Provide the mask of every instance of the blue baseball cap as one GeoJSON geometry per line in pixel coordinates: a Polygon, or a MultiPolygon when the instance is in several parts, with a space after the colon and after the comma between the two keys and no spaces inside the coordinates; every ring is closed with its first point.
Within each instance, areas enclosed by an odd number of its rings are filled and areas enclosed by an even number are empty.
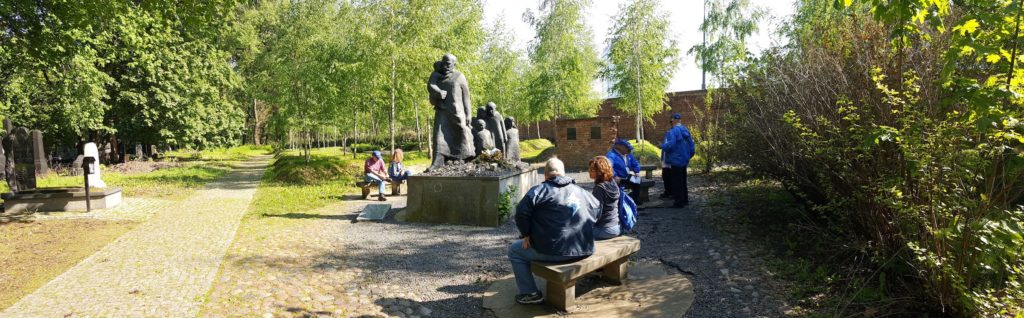
{"type": "Polygon", "coordinates": [[[678,113],[674,113],[671,118],[675,120],[679,120],[681,119],[681,115],[678,113]]]}
{"type": "Polygon", "coordinates": [[[375,150],[374,152],[373,150],[373,156],[379,159],[383,159],[380,151],[375,150]]]}
{"type": "Polygon", "coordinates": [[[634,149],[630,142],[628,140],[622,139],[620,138],[615,141],[615,145],[621,145],[625,146],[628,150],[632,152],[634,149]]]}

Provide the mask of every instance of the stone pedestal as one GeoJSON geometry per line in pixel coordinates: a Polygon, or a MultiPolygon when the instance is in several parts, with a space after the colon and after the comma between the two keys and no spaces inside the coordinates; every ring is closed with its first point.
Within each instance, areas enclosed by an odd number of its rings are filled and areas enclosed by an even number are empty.
{"type": "MultiPolygon", "coordinates": [[[[4,193],[0,196],[4,201],[4,213],[16,213],[26,211],[48,212],[63,211],[86,211],[87,207],[84,188],[48,188],[16,193],[4,193]]],[[[122,202],[122,192],[120,188],[110,188],[106,189],[90,188],[90,201],[92,209],[106,209],[115,207],[122,202]]]]}
{"type": "Polygon", "coordinates": [[[408,218],[410,222],[455,224],[495,227],[501,225],[506,219],[514,214],[515,206],[528,190],[543,178],[532,168],[526,171],[495,177],[450,177],[413,175],[408,180],[408,218]],[[515,186],[509,215],[502,216],[497,205],[503,193],[515,186]]]}

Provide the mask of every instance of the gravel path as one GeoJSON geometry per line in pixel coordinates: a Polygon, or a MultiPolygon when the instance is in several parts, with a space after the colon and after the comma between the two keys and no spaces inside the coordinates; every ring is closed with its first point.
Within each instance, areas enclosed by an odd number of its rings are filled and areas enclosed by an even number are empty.
{"type": "Polygon", "coordinates": [[[246,162],[222,179],[210,184],[176,206],[165,208],[139,227],[116,240],[3,312],[0,317],[102,317],[133,316],[189,317],[197,313],[224,254],[255,191],[270,156],[263,156],[246,162]]]}

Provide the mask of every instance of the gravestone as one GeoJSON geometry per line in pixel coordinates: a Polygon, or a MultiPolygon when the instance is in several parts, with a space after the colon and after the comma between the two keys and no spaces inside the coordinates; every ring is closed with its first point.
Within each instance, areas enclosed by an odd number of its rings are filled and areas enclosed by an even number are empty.
{"type": "Polygon", "coordinates": [[[32,138],[28,129],[23,127],[13,128],[11,133],[4,140],[4,145],[8,159],[8,165],[14,166],[8,169],[8,183],[12,192],[16,193],[19,192],[36,190],[36,173],[32,142],[32,138]]]}
{"type": "Polygon", "coordinates": [[[0,147],[0,178],[2,178],[6,179],[6,153],[3,148],[4,147],[0,147]]]}
{"type": "Polygon", "coordinates": [[[83,146],[83,157],[92,157],[96,159],[90,165],[90,174],[87,176],[90,188],[106,188],[106,184],[101,178],[99,159],[99,153],[97,145],[90,141],[83,146]]]}
{"type": "Polygon", "coordinates": [[[32,141],[31,142],[32,158],[34,162],[35,170],[35,174],[40,175],[45,175],[49,173],[48,161],[46,155],[46,153],[43,141],[43,133],[39,130],[31,130],[30,133],[32,141]]]}
{"type": "Polygon", "coordinates": [[[391,204],[368,204],[358,216],[356,221],[375,220],[383,220],[391,209],[391,204]]]}
{"type": "Polygon", "coordinates": [[[145,157],[143,145],[139,143],[135,143],[135,154],[133,159],[136,160],[144,160],[145,157]]]}

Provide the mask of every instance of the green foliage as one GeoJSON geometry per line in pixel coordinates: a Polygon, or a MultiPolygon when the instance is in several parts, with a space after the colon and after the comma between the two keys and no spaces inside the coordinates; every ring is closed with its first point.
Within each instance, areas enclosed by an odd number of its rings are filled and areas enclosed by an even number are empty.
{"type": "MultiPolygon", "coordinates": [[[[670,18],[667,12],[658,10],[659,0],[634,0],[620,5],[620,12],[613,19],[612,33],[608,40],[607,63],[602,75],[612,83],[611,91],[619,97],[614,106],[626,113],[636,114],[637,121],[651,121],[654,114],[664,110],[668,98],[665,93],[672,77],[679,63],[679,50],[670,30],[670,18]]],[[[638,128],[636,138],[643,139],[641,132],[638,128]]]]}
{"type": "Polygon", "coordinates": [[[590,0],[569,0],[561,1],[543,0],[537,13],[528,10],[527,19],[536,30],[536,37],[531,44],[530,58],[532,65],[527,91],[530,112],[535,120],[559,119],[564,117],[573,118],[593,115],[599,105],[599,97],[593,89],[592,83],[599,73],[601,63],[592,41],[592,32],[583,21],[590,4],[590,0]]]}
{"type": "Polygon", "coordinates": [[[515,35],[508,30],[504,20],[499,20],[488,30],[474,77],[477,81],[473,89],[474,99],[480,104],[494,102],[506,118],[510,116],[516,118],[518,122],[533,122],[537,120],[526,104],[526,77],[530,69],[530,62],[526,57],[524,52],[513,47],[515,43],[515,35]]]}
{"type": "Polygon", "coordinates": [[[636,140],[628,140],[634,147],[633,155],[644,165],[655,164],[661,161],[661,149],[656,145],[644,140],[643,139],[643,144],[636,140]]]}
{"type": "Polygon", "coordinates": [[[515,186],[510,186],[506,191],[502,192],[497,203],[498,205],[499,220],[507,220],[513,213],[516,205],[515,198],[518,188],[515,186]]]}
{"type": "Polygon", "coordinates": [[[811,205],[812,218],[849,242],[849,246],[870,261],[871,270],[887,274],[885,280],[865,280],[865,292],[855,295],[856,299],[876,299],[880,295],[901,294],[912,311],[952,313],[961,316],[1005,316],[1019,314],[1024,306],[1021,284],[1024,259],[1020,241],[1024,231],[1024,149],[1022,114],[1024,73],[1015,66],[1020,57],[1018,25],[1021,6],[1017,1],[979,1],[957,2],[927,1],[808,1],[799,9],[789,31],[793,41],[784,49],[772,49],[744,66],[721,97],[733,106],[729,119],[729,148],[734,160],[779,179],[811,205]]]}
{"type": "Polygon", "coordinates": [[[0,76],[0,112],[17,124],[45,130],[47,139],[72,143],[82,137],[96,139],[91,133],[116,134],[125,141],[184,146],[237,144],[244,115],[228,94],[238,83],[228,63],[229,57],[216,43],[235,5],[233,0],[192,2],[188,5],[179,5],[169,2],[131,2],[94,0],[89,1],[11,1],[0,6],[0,23],[6,31],[0,38],[0,68],[5,70],[0,76]]]}

